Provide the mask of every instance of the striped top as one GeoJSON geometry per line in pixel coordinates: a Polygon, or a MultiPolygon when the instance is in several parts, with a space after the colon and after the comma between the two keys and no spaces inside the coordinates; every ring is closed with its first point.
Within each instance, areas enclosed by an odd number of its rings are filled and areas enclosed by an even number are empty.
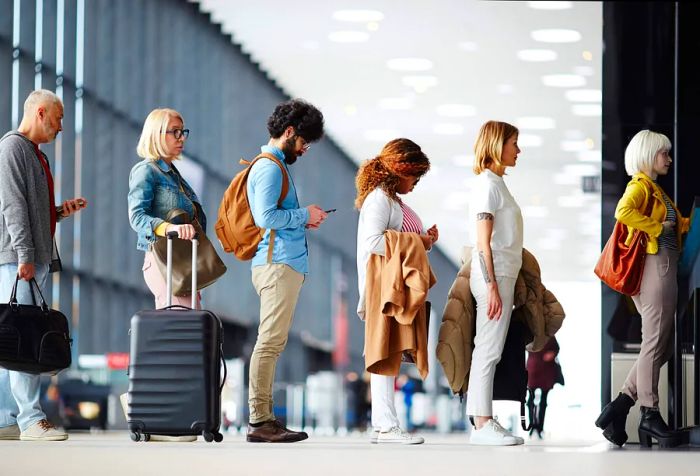
{"type": "Polygon", "coordinates": [[[403,215],[403,219],[401,231],[404,232],[414,232],[418,234],[423,234],[423,226],[422,222],[416,213],[407,205],[401,200],[400,205],[403,215]]]}
{"type": "MultiPolygon", "coordinates": [[[[677,235],[675,229],[668,231],[664,230],[658,239],[658,246],[664,248],[674,250],[678,250],[677,235]]],[[[664,192],[663,197],[667,210],[666,217],[666,221],[672,221],[677,223],[677,217],[676,212],[669,199],[664,192]]]]}

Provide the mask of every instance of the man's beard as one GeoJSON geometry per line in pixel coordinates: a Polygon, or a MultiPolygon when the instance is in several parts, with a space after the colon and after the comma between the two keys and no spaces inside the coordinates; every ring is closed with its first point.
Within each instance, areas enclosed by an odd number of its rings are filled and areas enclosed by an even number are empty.
{"type": "Polygon", "coordinates": [[[288,139],[285,143],[284,147],[282,148],[285,158],[285,163],[290,165],[296,162],[298,156],[295,152],[295,139],[288,139]]]}

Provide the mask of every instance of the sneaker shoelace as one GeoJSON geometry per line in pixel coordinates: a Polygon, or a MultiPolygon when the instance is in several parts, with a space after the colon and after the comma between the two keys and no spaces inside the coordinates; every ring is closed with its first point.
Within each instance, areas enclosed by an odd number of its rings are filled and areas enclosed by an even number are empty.
{"type": "Polygon", "coordinates": [[[43,419],[38,422],[39,427],[44,431],[48,431],[56,428],[55,427],[55,426],[47,420],[43,419]]]}
{"type": "Polygon", "coordinates": [[[501,426],[497,419],[496,419],[489,420],[493,430],[503,436],[512,436],[506,429],[501,426]]]}

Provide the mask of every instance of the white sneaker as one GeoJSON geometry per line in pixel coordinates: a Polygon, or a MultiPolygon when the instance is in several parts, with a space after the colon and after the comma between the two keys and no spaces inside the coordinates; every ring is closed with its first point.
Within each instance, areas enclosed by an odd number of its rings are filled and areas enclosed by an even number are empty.
{"type": "Polygon", "coordinates": [[[495,446],[510,446],[525,443],[521,438],[522,443],[515,437],[502,427],[495,419],[491,419],[480,429],[473,428],[470,438],[470,444],[476,445],[495,446]]]}
{"type": "Polygon", "coordinates": [[[392,443],[406,444],[411,445],[424,443],[424,439],[419,436],[410,434],[399,427],[394,427],[387,431],[379,431],[377,438],[377,444],[392,443]]]}
{"type": "Polygon", "coordinates": [[[62,441],[68,439],[68,434],[58,429],[46,419],[42,419],[22,432],[19,439],[23,441],[62,441]]]}
{"type": "Polygon", "coordinates": [[[373,444],[377,444],[378,440],[378,435],[379,437],[380,430],[375,428],[374,430],[373,428],[370,434],[370,443],[373,444]]]}
{"type": "Polygon", "coordinates": [[[20,440],[20,432],[19,428],[17,424],[13,425],[0,428],[0,440],[20,440]]]}

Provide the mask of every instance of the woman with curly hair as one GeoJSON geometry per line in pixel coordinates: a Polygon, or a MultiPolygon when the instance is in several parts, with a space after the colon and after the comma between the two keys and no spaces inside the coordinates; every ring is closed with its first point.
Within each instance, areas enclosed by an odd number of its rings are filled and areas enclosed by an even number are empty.
{"type": "MultiPolygon", "coordinates": [[[[357,251],[358,281],[360,298],[357,312],[364,321],[365,311],[365,285],[367,264],[371,254],[385,255],[385,231],[392,230],[419,234],[425,248],[428,251],[438,239],[438,231],[435,224],[425,232],[420,217],[398,196],[410,193],[421,178],[430,168],[430,161],[418,145],[408,139],[400,138],[391,141],[385,145],[378,156],[365,162],[359,169],[356,179],[357,197],[354,205],[360,210],[358,228],[357,251]]],[[[394,386],[395,376],[371,374],[372,425],[374,429],[370,442],[375,443],[390,443],[419,444],[424,442],[423,437],[412,435],[400,428],[394,402],[394,386]]]]}

